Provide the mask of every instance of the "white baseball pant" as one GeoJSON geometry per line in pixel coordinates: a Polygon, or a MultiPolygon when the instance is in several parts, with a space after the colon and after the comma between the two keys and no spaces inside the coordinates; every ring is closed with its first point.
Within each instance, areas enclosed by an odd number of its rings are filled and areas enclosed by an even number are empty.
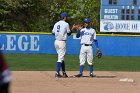
{"type": "Polygon", "coordinates": [[[58,61],[56,62],[63,62],[64,61],[64,57],[66,52],[66,41],[61,41],[55,40],[55,45],[54,43],[58,56],[58,61]]]}
{"type": "Polygon", "coordinates": [[[80,65],[84,65],[86,61],[88,62],[89,65],[93,65],[93,50],[92,46],[88,46],[82,45],[81,48],[79,57],[80,61],[80,65]],[[86,60],[86,59],[87,59],[87,60],[86,60]]]}

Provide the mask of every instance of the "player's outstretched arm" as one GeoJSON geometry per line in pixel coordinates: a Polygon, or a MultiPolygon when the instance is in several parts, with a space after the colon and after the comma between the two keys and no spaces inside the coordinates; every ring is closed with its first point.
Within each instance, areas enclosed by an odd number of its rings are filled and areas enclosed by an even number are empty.
{"type": "Polygon", "coordinates": [[[72,32],[72,30],[76,28],[76,26],[74,24],[71,29],[71,31],[68,23],[67,30],[67,35],[70,36],[72,32]]]}
{"type": "Polygon", "coordinates": [[[81,34],[81,29],[84,27],[81,25],[77,25],[77,32],[76,37],[79,38],[81,34]]]}

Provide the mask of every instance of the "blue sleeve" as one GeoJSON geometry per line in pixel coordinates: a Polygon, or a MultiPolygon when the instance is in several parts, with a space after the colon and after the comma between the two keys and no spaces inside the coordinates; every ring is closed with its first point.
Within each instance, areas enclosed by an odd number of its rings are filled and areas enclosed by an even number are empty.
{"type": "Polygon", "coordinates": [[[76,38],[79,38],[80,36],[80,30],[78,30],[76,36],[76,38]]]}
{"type": "Polygon", "coordinates": [[[97,48],[99,48],[98,41],[96,40],[94,40],[94,43],[97,48]]]}
{"type": "Polygon", "coordinates": [[[72,32],[71,30],[70,33],[67,33],[68,36],[70,36],[72,32]]]}
{"type": "Polygon", "coordinates": [[[52,33],[52,35],[55,35],[55,33],[52,33]]]}

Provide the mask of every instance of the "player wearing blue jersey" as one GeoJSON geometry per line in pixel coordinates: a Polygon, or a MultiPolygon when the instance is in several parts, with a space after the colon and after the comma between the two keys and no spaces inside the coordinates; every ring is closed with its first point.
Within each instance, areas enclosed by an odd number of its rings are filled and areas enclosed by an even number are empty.
{"type": "MultiPolygon", "coordinates": [[[[55,24],[52,31],[52,34],[55,35],[55,39],[56,39],[54,44],[58,55],[58,58],[56,68],[56,72],[55,77],[59,77],[58,78],[62,77],[60,73],[60,68],[62,68],[63,77],[68,77],[67,73],[66,75],[65,66],[64,58],[66,51],[66,45],[67,37],[71,35],[71,31],[69,25],[66,21],[69,16],[68,15],[66,12],[62,12],[64,13],[61,13],[61,20],[56,23],[55,24]]],[[[75,27],[75,25],[73,25],[72,29],[76,28],[75,27]]]]}
{"type": "Polygon", "coordinates": [[[79,27],[79,31],[78,29],[76,36],[77,38],[81,37],[81,48],[79,57],[80,61],[80,71],[78,75],[74,75],[77,77],[82,77],[83,75],[84,63],[85,65],[86,60],[87,60],[89,67],[90,73],[90,77],[93,77],[93,46],[92,48],[93,42],[94,42],[98,50],[100,50],[99,45],[98,47],[98,42],[96,38],[96,33],[94,29],[90,27],[91,22],[90,18],[85,18],[84,23],[84,27],[86,28],[83,28],[79,27]]]}

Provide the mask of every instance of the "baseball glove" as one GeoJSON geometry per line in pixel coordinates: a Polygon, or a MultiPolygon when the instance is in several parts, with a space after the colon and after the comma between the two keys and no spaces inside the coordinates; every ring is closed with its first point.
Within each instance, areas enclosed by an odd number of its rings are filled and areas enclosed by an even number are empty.
{"type": "Polygon", "coordinates": [[[97,51],[96,56],[98,59],[102,57],[102,53],[100,49],[98,50],[97,51]]]}

